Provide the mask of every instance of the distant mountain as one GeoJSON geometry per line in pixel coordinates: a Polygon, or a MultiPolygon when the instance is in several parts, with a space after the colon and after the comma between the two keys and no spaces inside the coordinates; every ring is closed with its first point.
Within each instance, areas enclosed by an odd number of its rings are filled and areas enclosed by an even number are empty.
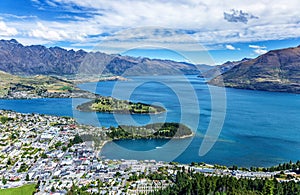
{"type": "Polygon", "coordinates": [[[271,51],[254,59],[243,62],[233,67],[233,68],[219,76],[216,77],[209,81],[209,84],[237,88],[257,90],[275,91],[282,92],[300,93],[300,46],[296,47],[271,51]]]}
{"type": "Polygon", "coordinates": [[[182,74],[198,74],[199,71],[195,65],[187,63],[176,62],[168,60],[164,60],[143,58],[139,58],[117,55],[111,55],[99,52],[88,52],[81,50],[77,51],[64,49],[59,47],[52,47],[48,48],[40,45],[24,46],[13,39],[11,40],[0,40],[0,70],[13,74],[26,75],[71,75],[80,73],[89,74],[100,74],[127,75],[151,75],[155,74],[159,75],[182,74]]]}
{"type": "Polygon", "coordinates": [[[213,78],[226,72],[233,68],[235,66],[243,62],[250,60],[249,58],[245,58],[239,61],[228,61],[225,63],[221,65],[214,66],[206,71],[202,72],[199,76],[205,78],[213,78]]]}
{"type": "Polygon", "coordinates": [[[200,75],[206,72],[215,68],[215,66],[203,64],[196,64],[196,66],[200,71],[200,75]]]}

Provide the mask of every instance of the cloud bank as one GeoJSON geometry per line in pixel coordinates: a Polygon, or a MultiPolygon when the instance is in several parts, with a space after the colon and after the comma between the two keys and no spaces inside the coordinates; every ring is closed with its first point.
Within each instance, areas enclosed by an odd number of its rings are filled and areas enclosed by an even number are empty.
{"type": "Polygon", "coordinates": [[[6,23],[2,21],[0,21],[0,36],[6,37],[7,36],[13,36],[18,34],[16,33],[18,33],[16,29],[12,27],[8,27],[6,23]]]}
{"type": "Polygon", "coordinates": [[[242,23],[247,24],[250,19],[259,19],[259,17],[253,15],[242,11],[243,10],[238,10],[232,9],[230,13],[224,12],[224,19],[228,21],[229,22],[234,22],[236,23],[240,22],[242,23]]]}
{"type": "MultiPolygon", "coordinates": [[[[61,41],[67,41],[71,43],[67,47],[93,47],[100,42],[117,33],[118,39],[115,36],[111,39],[115,39],[120,43],[114,45],[116,51],[122,47],[127,47],[130,42],[139,42],[145,45],[151,42],[162,44],[173,44],[184,49],[193,50],[193,44],[196,43],[203,45],[209,49],[213,49],[219,45],[225,45],[228,50],[234,50],[232,44],[243,42],[274,40],[300,37],[300,17],[299,13],[300,1],[296,0],[290,0],[289,2],[277,0],[241,1],[230,0],[226,1],[218,0],[214,1],[182,0],[177,1],[157,0],[144,1],[136,0],[125,0],[115,1],[103,0],[99,1],[93,0],[32,0],[31,2],[34,8],[38,10],[51,10],[51,17],[45,19],[34,14],[34,12],[27,16],[24,16],[0,15],[0,38],[4,38],[10,36],[19,40],[25,44],[44,43],[55,43],[61,41]],[[144,27],[154,27],[147,32],[140,32],[139,37],[135,34],[131,34],[120,37],[120,31],[132,28],[140,29],[144,27]],[[181,38],[183,34],[191,36],[195,43],[186,42],[181,38]]],[[[258,48],[255,53],[261,53],[265,52],[265,48],[258,48]]],[[[111,46],[111,50],[115,49],[111,46]]]]}

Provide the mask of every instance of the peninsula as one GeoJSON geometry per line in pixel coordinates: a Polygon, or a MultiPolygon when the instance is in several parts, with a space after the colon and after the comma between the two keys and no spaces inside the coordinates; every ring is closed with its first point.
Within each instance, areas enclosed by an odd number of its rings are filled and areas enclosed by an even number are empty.
{"type": "Polygon", "coordinates": [[[99,112],[115,113],[126,114],[158,114],[166,111],[163,107],[152,105],[147,104],[138,102],[136,103],[126,100],[120,100],[110,97],[104,97],[102,96],[95,99],[77,106],[77,109],[81,111],[90,112],[94,111],[99,112]]]}
{"type": "Polygon", "coordinates": [[[61,76],[47,76],[43,75],[29,76],[25,76],[13,75],[6,72],[0,71],[0,99],[22,99],[45,98],[84,98],[93,99],[99,95],[83,90],[77,87],[77,83],[91,82],[114,81],[119,80],[124,81],[128,80],[126,78],[118,76],[102,76],[100,77],[95,75],[92,77],[91,75],[61,76]]]}
{"type": "Polygon", "coordinates": [[[33,76],[22,76],[12,75],[6,72],[0,71],[0,99],[22,99],[45,98],[94,98],[95,94],[79,89],[74,82],[61,78],[54,76],[45,76],[41,75],[33,76]]]}
{"type": "Polygon", "coordinates": [[[111,130],[106,133],[108,137],[109,137],[114,140],[127,139],[149,139],[153,138],[158,139],[184,138],[190,137],[194,135],[191,129],[184,125],[179,123],[171,123],[165,122],[167,123],[156,123],[150,124],[143,126],[119,126],[116,128],[112,127],[109,129],[111,130]]]}

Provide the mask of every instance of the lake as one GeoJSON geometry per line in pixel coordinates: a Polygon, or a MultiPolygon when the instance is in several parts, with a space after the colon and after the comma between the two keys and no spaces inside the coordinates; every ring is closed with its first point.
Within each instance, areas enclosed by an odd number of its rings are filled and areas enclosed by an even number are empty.
{"type": "Polygon", "coordinates": [[[204,162],[214,164],[246,166],[270,166],[291,160],[295,161],[300,159],[300,113],[300,96],[295,94],[245,90],[227,88],[225,92],[223,88],[213,87],[208,88],[203,79],[191,75],[186,77],[180,76],[165,76],[131,77],[129,81],[112,81],[80,84],[79,87],[102,95],[115,97],[121,99],[128,99],[132,101],[160,105],[167,109],[166,113],[155,115],[130,115],[99,113],[90,113],[80,112],[74,109],[77,105],[88,100],[84,99],[44,99],[22,100],[0,100],[0,108],[13,110],[26,113],[31,112],[75,117],[80,123],[101,126],[134,125],[144,125],[151,122],[180,122],[186,124],[195,132],[195,136],[189,139],[167,140],[123,140],[107,143],[103,148],[101,154],[104,158],[115,159],[150,159],[181,162],[179,163],[204,162]],[[204,136],[209,134],[208,127],[212,128],[207,142],[203,142],[204,136]],[[204,143],[205,152],[199,155],[199,148],[204,143]],[[222,127],[219,134],[218,125],[222,127]]]}

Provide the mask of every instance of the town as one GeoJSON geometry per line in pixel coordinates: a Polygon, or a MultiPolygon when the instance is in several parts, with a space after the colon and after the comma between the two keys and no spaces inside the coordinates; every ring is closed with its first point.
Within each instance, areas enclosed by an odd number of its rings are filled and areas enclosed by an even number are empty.
{"type": "Polygon", "coordinates": [[[36,194],[65,194],[75,186],[81,190],[89,193],[102,194],[147,194],[174,185],[173,179],[178,172],[187,171],[198,172],[208,176],[228,176],[238,178],[276,178],[279,182],[290,181],[299,182],[299,175],[295,172],[288,170],[281,171],[277,170],[272,171],[262,170],[251,170],[234,168],[230,169],[224,166],[210,165],[203,163],[192,163],[189,165],[179,164],[175,162],[158,162],[154,160],[112,160],[103,158],[98,154],[102,146],[111,139],[106,135],[111,129],[78,124],[73,118],[53,116],[37,114],[23,114],[11,111],[0,110],[0,189],[16,188],[27,185],[33,185],[35,189],[36,194]]]}

